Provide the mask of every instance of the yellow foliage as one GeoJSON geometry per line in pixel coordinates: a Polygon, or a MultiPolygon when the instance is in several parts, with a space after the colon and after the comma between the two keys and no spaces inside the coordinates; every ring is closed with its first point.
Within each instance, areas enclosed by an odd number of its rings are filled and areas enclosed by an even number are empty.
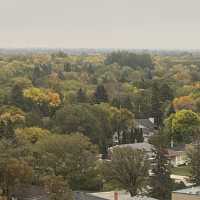
{"type": "Polygon", "coordinates": [[[31,127],[29,128],[19,128],[15,130],[15,134],[17,139],[22,140],[20,139],[24,140],[28,140],[29,142],[34,144],[35,143],[39,140],[45,137],[51,133],[47,130],[36,127],[31,127]]]}
{"type": "Polygon", "coordinates": [[[1,111],[0,116],[0,121],[4,123],[6,125],[10,123],[13,123],[24,122],[25,120],[24,112],[19,109],[13,108],[15,107],[9,107],[11,108],[6,108],[1,111]]]}
{"type": "Polygon", "coordinates": [[[25,97],[40,105],[45,104],[45,103],[52,107],[56,107],[60,105],[61,101],[60,99],[60,95],[59,94],[48,89],[45,89],[33,87],[32,88],[26,89],[23,92],[24,97],[25,97]]]}

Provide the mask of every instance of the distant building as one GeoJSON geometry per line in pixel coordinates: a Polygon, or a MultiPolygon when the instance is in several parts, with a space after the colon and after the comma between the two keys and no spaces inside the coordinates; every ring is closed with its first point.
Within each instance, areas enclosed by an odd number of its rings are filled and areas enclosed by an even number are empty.
{"type": "Polygon", "coordinates": [[[200,186],[196,186],[198,187],[193,187],[180,190],[174,191],[172,193],[172,200],[200,200],[200,186]]]}
{"type": "Polygon", "coordinates": [[[156,199],[144,196],[139,196],[131,197],[129,193],[124,191],[117,192],[111,191],[110,192],[106,192],[92,193],[80,193],[80,192],[75,194],[75,200],[156,200],[156,199]]]}
{"type": "Polygon", "coordinates": [[[143,143],[139,143],[127,144],[117,145],[109,148],[108,151],[108,158],[111,159],[113,150],[117,148],[120,148],[129,147],[136,150],[144,150],[148,156],[149,159],[153,159],[153,154],[152,150],[153,146],[151,144],[144,142],[143,143]]]}

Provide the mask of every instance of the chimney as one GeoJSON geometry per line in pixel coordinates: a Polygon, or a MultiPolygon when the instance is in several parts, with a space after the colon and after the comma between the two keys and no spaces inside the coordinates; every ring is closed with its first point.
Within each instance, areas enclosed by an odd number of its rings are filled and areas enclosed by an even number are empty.
{"type": "Polygon", "coordinates": [[[119,200],[119,196],[118,192],[114,192],[114,200],[119,200]]]}

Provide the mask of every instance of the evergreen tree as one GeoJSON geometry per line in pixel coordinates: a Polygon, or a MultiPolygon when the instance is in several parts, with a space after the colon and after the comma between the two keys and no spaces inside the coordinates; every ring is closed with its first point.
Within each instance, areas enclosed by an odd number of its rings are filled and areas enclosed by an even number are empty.
{"type": "Polygon", "coordinates": [[[112,99],[111,105],[115,107],[120,108],[121,103],[119,99],[120,98],[116,98],[116,97],[112,99]]]}
{"type": "Polygon", "coordinates": [[[144,142],[143,132],[141,128],[137,129],[135,130],[137,130],[136,133],[136,139],[137,143],[141,143],[144,142]]]}
{"type": "Polygon", "coordinates": [[[87,99],[85,92],[82,88],[80,88],[77,93],[77,102],[80,103],[84,103],[88,100],[87,99]]]}
{"type": "Polygon", "coordinates": [[[95,103],[108,102],[108,96],[106,91],[103,85],[98,85],[94,94],[94,99],[95,103]]]}
{"type": "Polygon", "coordinates": [[[152,118],[153,116],[155,120],[155,124],[158,126],[162,125],[161,124],[162,116],[161,108],[162,104],[161,106],[160,96],[158,84],[155,82],[154,81],[152,88],[151,104],[152,114],[152,118]]]}
{"type": "Polygon", "coordinates": [[[165,83],[161,85],[160,90],[160,98],[162,102],[169,101],[170,101],[174,98],[173,91],[168,85],[168,84],[165,83]]]}
{"type": "Polygon", "coordinates": [[[192,149],[188,152],[188,156],[190,161],[191,167],[191,177],[192,183],[193,181],[196,185],[200,185],[200,137],[198,134],[195,139],[196,141],[194,145],[193,149],[192,149]]]}
{"type": "Polygon", "coordinates": [[[170,116],[170,115],[175,113],[175,110],[173,105],[170,101],[170,103],[166,108],[164,112],[164,116],[162,117],[165,119],[170,116]]]}
{"type": "Polygon", "coordinates": [[[153,174],[150,179],[150,187],[151,187],[150,191],[150,195],[155,198],[162,200],[167,200],[171,198],[171,193],[173,185],[172,179],[170,178],[171,170],[171,165],[167,157],[167,154],[164,147],[165,147],[165,138],[161,135],[159,134],[155,136],[149,141],[153,144],[153,152],[155,156],[153,163],[153,167],[152,172],[153,174]]]}
{"type": "Polygon", "coordinates": [[[67,72],[71,72],[71,64],[69,63],[65,63],[64,66],[64,71],[67,72]]]}
{"type": "Polygon", "coordinates": [[[133,103],[130,97],[131,96],[126,96],[122,99],[121,103],[123,108],[125,108],[131,111],[133,110],[133,103]]]}

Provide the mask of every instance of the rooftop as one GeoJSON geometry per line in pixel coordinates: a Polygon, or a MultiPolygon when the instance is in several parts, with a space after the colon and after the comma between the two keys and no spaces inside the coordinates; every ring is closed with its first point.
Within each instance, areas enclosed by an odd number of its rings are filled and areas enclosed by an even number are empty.
{"type": "MultiPolygon", "coordinates": [[[[75,200],[114,200],[114,193],[116,192],[112,191],[110,191],[108,192],[91,193],[77,192],[75,194],[75,200]]],[[[156,200],[156,199],[144,196],[139,196],[131,197],[129,193],[124,191],[120,191],[119,193],[118,191],[118,199],[121,200],[156,200]]]]}
{"type": "Polygon", "coordinates": [[[144,142],[143,143],[139,143],[127,144],[118,145],[111,147],[112,149],[120,147],[120,148],[129,147],[133,149],[144,150],[148,152],[151,152],[153,147],[151,144],[144,142]]]}
{"type": "Polygon", "coordinates": [[[192,187],[188,188],[175,191],[172,192],[174,193],[187,194],[200,196],[200,186],[195,186],[197,187],[192,187]]]}
{"type": "Polygon", "coordinates": [[[138,127],[139,126],[141,128],[146,128],[152,131],[154,131],[155,127],[156,127],[154,123],[153,124],[153,120],[149,119],[136,119],[136,123],[138,127]]]}

